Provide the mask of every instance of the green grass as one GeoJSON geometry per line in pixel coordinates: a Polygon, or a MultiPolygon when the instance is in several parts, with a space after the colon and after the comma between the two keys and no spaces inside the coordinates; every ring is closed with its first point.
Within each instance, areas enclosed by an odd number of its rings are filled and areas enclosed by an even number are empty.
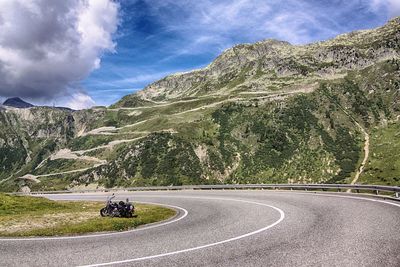
{"type": "Polygon", "coordinates": [[[0,194],[0,236],[58,236],[80,234],[95,232],[112,231],[122,231],[131,229],[145,224],[152,223],[168,219],[176,214],[175,210],[159,206],[143,204],[135,204],[135,210],[136,218],[118,218],[100,217],[99,210],[104,206],[104,202],[79,202],[53,201],[40,197],[16,196],[0,194]]]}
{"type": "Polygon", "coordinates": [[[375,128],[371,131],[370,138],[370,155],[364,171],[360,178],[360,183],[372,184],[400,185],[400,124],[398,121],[393,123],[389,123],[387,127],[381,128],[375,128]]]}
{"type": "Polygon", "coordinates": [[[42,214],[52,212],[57,212],[63,210],[71,209],[72,210],[76,209],[75,203],[71,203],[70,205],[66,205],[65,203],[52,201],[44,198],[39,197],[23,196],[15,196],[4,194],[0,194],[0,217],[12,215],[19,215],[42,214]]]}
{"type": "Polygon", "coordinates": [[[105,145],[109,143],[113,138],[110,136],[103,136],[99,135],[95,136],[89,135],[87,136],[79,137],[74,139],[70,142],[68,146],[72,151],[77,150],[82,150],[89,149],[103,145],[105,145]]]}

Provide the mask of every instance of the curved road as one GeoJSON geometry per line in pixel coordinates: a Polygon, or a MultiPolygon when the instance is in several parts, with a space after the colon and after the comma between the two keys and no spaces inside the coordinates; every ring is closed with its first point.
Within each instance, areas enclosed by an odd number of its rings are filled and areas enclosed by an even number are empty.
{"type": "MultiPolygon", "coordinates": [[[[178,216],[169,221],[141,228],[124,233],[92,235],[70,238],[0,239],[0,266],[80,266],[84,265],[103,266],[400,266],[400,204],[373,198],[365,198],[352,195],[265,191],[236,191],[181,191],[116,193],[122,199],[129,197],[134,201],[159,203],[175,206],[179,211],[178,216]]],[[[50,199],[97,200],[105,200],[106,193],[83,194],[47,195],[50,199]]]]}

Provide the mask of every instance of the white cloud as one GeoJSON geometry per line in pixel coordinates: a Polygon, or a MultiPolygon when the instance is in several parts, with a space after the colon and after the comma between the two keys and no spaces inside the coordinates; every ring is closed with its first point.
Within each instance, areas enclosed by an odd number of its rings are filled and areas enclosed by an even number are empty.
{"type": "MultiPolygon", "coordinates": [[[[100,93],[106,90],[109,91],[109,90],[122,91],[136,91],[140,88],[128,88],[134,85],[138,84],[143,85],[147,85],[168,75],[179,72],[184,72],[192,69],[193,68],[187,69],[182,69],[171,69],[167,71],[163,71],[159,72],[152,70],[131,70],[131,72],[135,72],[137,75],[121,75],[122,71],[119,73],[121,77],[118,79],[109,80],[97,79],[91,79],[91,81],[86,83],[87,87],[100,88],[108,88],[106,89],[98,89],[99,93],[91,92],[91,94],[102,94],[100,93]]],[[[205,67],[203,66],[199,66],[196,68],[205,67]]]]}
{"type": "Polygon", "coordinates": [[[318,20],[318,18],[311,14],[302,10],[297,10],[290,12],[283,12],[280,14],[269,19],[263,26],[265,30],[276,38],[282,40],[286,40],[292,43],[297,44],[301,44],[308,43],[312,41],[313,37],[311,33],[313,31],[319,31],[323,33],[328,36],[334,36],[338,34],[338,32],[329,28],[323,26],[318,20]]]}
{"type": "Polygon", "coordinates": [[[357,29],[359,21],[363,16],[362,12],[370,6],[378,6],[373,11],[377,17],[400,15],[400,0],[351,0],[345,1],[277,0],[204,0],[200,1],[178,0],[145,0],[153,15],[162,26],[167,34],[179,36],[179,41],[172,43],[168,49],[172,54],[164,59],[166,60],[183,55],[193,55],[207,53],[217,53],[237,43],[248,42],[253,42],[267,38],[281,39],[296,44],[303,44],[319,40],[331,38],[341,33],[357,29]],[[354,21],[351,20],[351,12],[354,12],[354,21]]]}
{"type": "Polygon", "coordinates": [[[371,0],[371,8],[372,10],[377,11],[381,9],[386,9],[386,11],[391,18],[398,16],[400,16],[400,0],[371,0]]]}
{"type": "MultiPolygon", "coordinates": [[[[112,39],[113,34],[116,30],[118,25],[118,15],[119,5],[112,0],[71,0],[65,1],[43,0],[0,0],[0,96],[18,96],[41,100],[55,98],[73,91],[73,85],[88,76],[91,71],[99,67],[101,55],[107,51],[114,51],[115,44],[112,39]]],[[[79,98],[81,103],[90,103],[89,99],[82,102],[81,93],[77,93],[74,97],[79,98]]]]}
{"type": "Polygon", "coordinates": [[[65,106],[69,107],[75,110],[87,109],[95,105],[95,101],[88,95],[82,92],[75,92],[69,97],[70,99],[66,102],[65,106]]]}
{"type": "Polygon", "coordinates": [[[207,53],[218,53],[244,40],[248,42],[253,42],[268,38],[280,39],[296,44],[303,44],[316,40],[317,35],[321,38],[329,38],[339,33],[335,20],[326,14],[327,10],[323,10],[315,4],[302,0],[287,0],[283,1],[277,0],[221,0],[217,1],[211,0],[196,1],[176,0],[146,0],[149,6],[167,33],[177,34],[180,38],[178,43],[171,44],[171,55],[163,60],[168,60],[176,56],[207,53]]]}
{"type": "Polygon", "coordinates": [[[162,17],[166,30],[179,32],[190,37],[195,36],[191,45],[185,53],[202,49],[206,43],[218,44],[220,48],[224,49],[232,45],[231,37],[240,34],[242,37],[251,35],[260,38],[265,35],[265,31],[260,26],[267,20],[269,15],[271,15],[272,7],[276,0],[271,1],[257,0],[230,0],[214,1],[210,0],[198,1],[176,1],[166,0],[158,4],[150,3],[154,10],[162,17]],[[163,17],[161,13],[164,7],[173,8],[177,6],[177,12],[182,12],[184,21],[178,17],[174,19],[163,17]]]}

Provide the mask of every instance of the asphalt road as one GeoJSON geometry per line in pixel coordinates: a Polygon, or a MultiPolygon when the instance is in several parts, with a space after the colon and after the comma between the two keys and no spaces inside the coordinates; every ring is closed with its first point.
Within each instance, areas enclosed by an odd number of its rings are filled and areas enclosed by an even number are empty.
{"type": "MultiPolygon", "coordinates": [[[[352,195],[265,191],[241,191],[179,191],[116,193],[119,198],[124,199],[128,196],[134,201],[159,203],[175,206],[179,211],[178,216],[169,221],[125,233],[93,235],[72,238],[0,239],[0,266],[72,266],[93,265],[120,266],[360,266],[400,266],[400,203],[371,198],[365,198],[352,195]]],[[[106,194],[85,194],[46,195],[51,199],[96,200],[105,200],[106,194]]]]}

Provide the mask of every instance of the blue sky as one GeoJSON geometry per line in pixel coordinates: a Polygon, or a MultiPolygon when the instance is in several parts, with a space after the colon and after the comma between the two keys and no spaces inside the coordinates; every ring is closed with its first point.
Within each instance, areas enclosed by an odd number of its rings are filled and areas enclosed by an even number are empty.
{"type": "Polygon", "coordinates": [[[91,73],[89,77],[83,81],[82,85],[97,104],[108,105],[126,95],[144,87],[148,84],[171,73],[204,67],[225,49],[239,43],[247,43],[269,38],[285,40],[295,44],[301,44],[328,39],[345,32],[376,27],[384,24],[391,17],[398,15],[399,7],[395,1],[343,0],[290,0],[286,1],[264,0],[201,1],[163,0],[147,0],[129,1],[120,1],[120,24],[115,38],[116,48],[115,53],[108,53],[103,56],[100,68],[91,73]]]}
{"type": "Polygon", "coordinates": [[[253,42],[270,38],[288,41],[293,44],[303,44],[331,38],[339,34],[355,30],[372,28],[383,25],[391,18],[400,15],[400,0],[179,0],[71,0],[65,1],[43,0],[0,1],[0,100],[17,95],[35,104],[53,104],[66,106],[76,109],[86,108],[95,105],[109,105],[117,101],[123,96],[141,89],[150,83],[172,73],[186,71],[206,66],[224,50],[236,44],[253,42]]]}

